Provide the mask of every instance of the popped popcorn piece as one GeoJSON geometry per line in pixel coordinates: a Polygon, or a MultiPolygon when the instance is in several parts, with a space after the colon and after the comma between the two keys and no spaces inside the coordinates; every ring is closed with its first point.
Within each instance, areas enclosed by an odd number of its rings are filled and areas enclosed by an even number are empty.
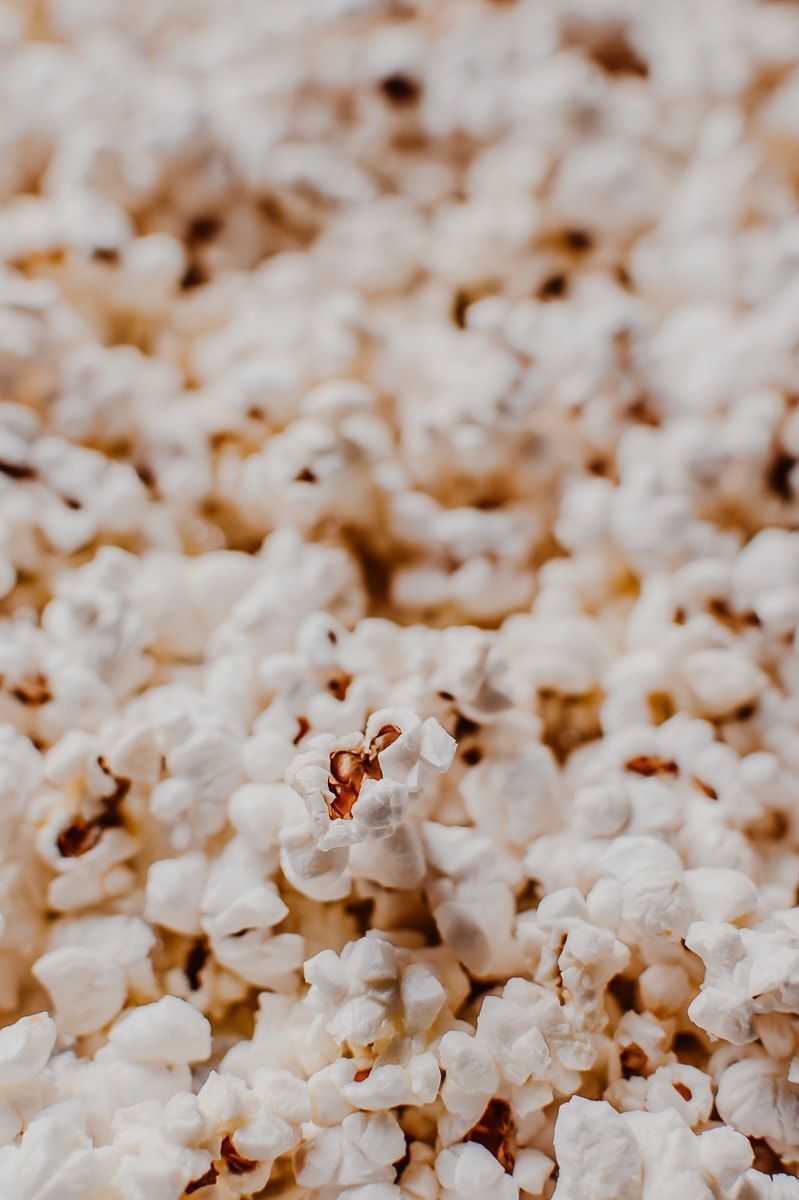
{"type": "Polygon", "coordinates": [[[84,1035],[103,1028],[119,1013],[125,1003],[128,988],[124,970],[108,955],[88,948],[69,945],[55,949],[42,956],[34,965],[33,973],[47,990],[55,1009],[56,1019],[61,1032],[79,1035],[84,1035]]]}
{"type": "Polygon", "coordinates": [[[163,1065],[205,1061],[211,1054],[211,1027],[206,1018],[183,1001],[173,996],[165,996],[153,1004],[142,1006],[129,1012],[114,1024],[109,1034],[109,1042],[120,1056],[131,1061],[163,1065]]]}
{"type": "Polygon", "coordinates": [[[688,928],[685,944],[705,961],[706,975],[700,992],[691,1003],[689,1011],[692,1020],[715,1036],[721,1036],[735,1045],[742,1045],[755,1039],[754,1017],[756,1013],[789,1012],[794,1008],[799,954],[795,932],[776,918],[760,927],[740,930],[731,925],[719,922],[696,922],[688,928]]]}
{"type": "Polygon", "coordinates": [[[37,1013],[0,1029],[0,1088],[26,1083],[33,1079],[42,1071],[48,1060],[56,1040],[56,1027],[52,1019],[45,1013],[37,1013]]]}
{"type": "Polygon", "coordinates": [[[456,743],[433,717],[423,721],[410,709],[390,708],[371,713],[362,739],[358,734],[342,739],[330,739],[294,760],[286,779],[302,798],[309,818],[304,825],[285,829],[280,834],[283,870],[297,889],[315,898],[338,899],[349,891],[347,869],[359,876],[378,879],[394,887],[411,887],[421,882],[425,864],[411,826],[404,827],[411,797],[423,789],[426,773],[446,771],[452,762],[456,743]],[[379,855],[368,855],[371,843],[381,843],[379,855]]]}

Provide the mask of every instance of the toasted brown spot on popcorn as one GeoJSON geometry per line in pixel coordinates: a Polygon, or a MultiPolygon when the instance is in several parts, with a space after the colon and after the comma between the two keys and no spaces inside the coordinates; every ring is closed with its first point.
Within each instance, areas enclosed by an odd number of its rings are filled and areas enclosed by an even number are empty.
{"type": "Polygon", "coordinates": [[[114,247],[97,246],[91,251],[91,258],[97,262],[107,266],[115,266],[119,264],[120,260],[120,253],[118,249],[114,247]]]}
{"type": "Polygon", "coordinates": [[[353,920],[360,936],[364,935],[370,926],[375,906],[375,900],[371,897],[366,897],[362,899],[352,900],[344,904],[344,910],[353,920]]]}
{"type": "Polygon", "coordinates": [[[310,729],[310,723],[307,717],[303,715],[297,716],[297,732],[292,740],[294,745],[297,746],[310,729]]]}
{"type": "Polygon", "coordinates": [[[757,705],[754,701],[739,706],[731,715],[731,718],[738,721],[746,721],[752,718],[757,710],[757,705]]]}
{"type": "Polygon", "coordinates": [[[646,78],[649,72],[647,64],[630,43],[621,29],[612,27],[594,42],[590,50],[590,59],[609,75],[630,75],[646,78]]]}
{"type": "Polygon", "coordinates": [[[478,1143],[488,1150],[510,1175],[513,1171],[515,1160],[512,1148],[512,1142],[515,1131],[510,1105],[503,1099],[494,1096],[489,1102],[481,1117],[465,1135],[464,1141],[478,1143]]]}
{"type": "Polygon", "coordinates": [[[692,1092],[688,1086],[679,1081],[675,1081],[672,1085],[674,1089],[684,1100],[689,1101],[693,1098],[692,1092]]]}
{"type": "Polygon", "coordinates": [[[206,243],[218,236],[222,229],[222,221],[218,216],[212,215],[196,216],[190,223],[186,232],[186,240],[191,243],[206,243]]]}
{"type": "Polygon", "coordinates": [[[781,1159],[764,1138],[750,1136],[749,1140],[753,1151],[753,1161],[752,1165],[754,1169],[768,1175],[789,1174],[794,1173],[781,1159]]]}
{"type": "Polygon", "coordinates": [[[103,798],[102,802],[105,810],[100,819],[106,827],[121,824],[121,817],[119,813],[119,806],[131,789],[131,779],[115,774],[109,767],[106,760],[103,756],[98,756],[98,764],[103,772],[114,780],[116,786],[114,791],[110,796],[103,798]]]}
{"type": "Polygon", "coordinates": [[[661,775],[675,776],[679,774],[679,765],[673,760],[654,755],[640,755],[629,759],[625,764],[625,770],[646,777],[661,775]]]}
{"type": "Polygon", "coordinates": [[[559,961],[561,955],[565,947],[568,935],[565,931],[560,938],[557,947],[554,952],[554,970],[553,975],[555,991],[561,1004],[566,1004],[570,998],[571,994],[564,983],[559,961]]]}
{"type": "Polygon", "coordinates": [[[134,464],[134,469],[138,477],[145,487],[153,489],[157,483],[155,473],[150,466],[144,463],[134,464]]]}
{"type": "Polygon", "coordinates": [[[450,312],[451,319],[457,328],[464,330],[467,326],[466,314],[469,307],[478,301],[496,293],[499,289],[497,283],[493,280],[487,280],[479,284],[475,284],[468,288],[462,287],[456,290],[453,296],[450,312]]]}
{"type": "Polygon", "coordinates": [[[9,478],[21,481],[32,480],[37,477],[37,473],[34,467],[25,463],[21,463],[5,460],[0,460],[0,473],[5,475],[9,478]]]}
{"type": "Polygon", "coordinates": [[[346,698],[349,687],[353,677],[343,672],[341,672],[327,680],[326,688],[337,700],[342,701],[346,698]]]}
{"type": "Polygon", "coordinates": [[[329,780],[329,786],[335,798],[329,805],[331,818],[352,819],[352,810],[358,797],[365,772],[363,758],[358,754],[345,750],[333,752],[330,761],[331,772],[329,780]]]}
{"type": "Polygon", "coordinates": [[[61,831],[56,840],[56,845],[62,857],[79,857],[91,850],[99,841],[103,831],[96,822],[78,819],[61,831]]]}
{"type": "Polygon", "coordinates": [[[188,1196],[206,1187],[214,1186],[219,1175],[219,1171],[216,1166],[212,1163],[204,1174],[189,1182],[184,1189],[184,1194],[188,1196]]]}
{"type": "Polygon", "coordinates": [[[330,759],[329,787],[335,798],[329,805],[331,819],[352,819],[352,810],[357,800],[364,777],[381,780],[382,773],[377,756],[400,736],[401,730],[392,724],[381,728],[364,751],[358,752],[347,750],[334,751],[330,759]]]}
{"type": "Polygon", "coordinates": [[[676,709],[673,697],[666,691],[654,691],[647,696],[647,702],[653,724],[659,725],[675,715],[676,709]]]}
{"type": "Polygon", "coordinates": [[[131,787],[131,780],[114,774],[110,769],[103,757],[99,755],[98,764],[103,772],[114,779],[116,786],[114,792],[100,800],[102,807],[99,814],[91,818],[78,817],[73,822],[60,832],[56,840],[56,845],[62,857],[78,857],[88,852],[98,844],[104,830],[121,826],[123,822],[121,806],[131,787]]]}
{"type": "Polygon", "coordinates": [[[382,772],[377,761],[377,755],[390,746],[401,736],[401,730],[397,726],[390,724],[381,727],[381,728],[372,740],[369,747],[370,762],[372,762],[377,772],[374,776],[376,778],[382,778],[382,772]]]}
{"type": "Polygon", "coordinates": [[[716,597],[708,600],[707,609],[710,614],[730,628],[736,630],[747,627],[760,628],[761,622],[756,612],[750,609],[742,612],[734,612],[729,603],[721,597],[716,597]]]}
{"type": "Polygon", "coordinates": [[[678,1059],[682,1063],[688,1064],[704,1070],[707,1062],[708,1053],[700,1038],[694,1033],[687,1031],[682,1031],[675,1035],[672,1048],[678,1059]]]}
{"type": "Polygon", "coordinates": [[[395,1170],[395,1182],[399,1180],[410,1161],[410,1146],[406,1135],[405,1151],[402,1156],[393,1163],[395,1170]]]}
{"type": "Polygon", "coordinates": [[[354,1082],[359,1083],[365,1081],[370,1075],[372,1071],[372,1067],[367,1067],[356,1070],[354,1077],[354,1082]]]}
{"type": "Polygon", "coordinates": [[[565,244],[568,249],[576,253],[584,253],[588,252],[593,248],[594,240],[590,233],[581,229],[568,229],[564,231],[563,238],[565,244]]]}
{"type": "Polygon", "coordinates": [[[547,278],[540,286],[537,293],[538,298],[543,301],[561,299],[567,295],[568,289],[568,277],[563,273],[557,273],[547,278]]]}
{"type": "Polygon", "coordinates": [[[230,1135],[226,1135],[221,1142],[220,1152],[230,1172],[235,1175],[241,1175],[253,1171],[258,1165],[257,1160],[250,1160],[239,1153],[230,1135]]]}
{"type": "Polygon", "coordinates": [[[415,79],[398,71],[387,76],[380,81],[380,90],[385,98],[392,104],[398,107],[410,106],[417,103],[421,95],[421,86],[415,79]]]}
{"type": "Polygon", "coordinates": [[[469,735],[476,733],[480,727],[476,722],[458,712],[452,736],[459,742],[469,735]]]}
{"type": "Polygon", "coordinates": [[[691,782],[710,799],[714,800],[718,800],[718,794],[715,788],[705,782],[697,777],[693,775],[691,782]]]}
{"type": "Polygon", "coordinates": [[[637,980],[623,974],[618,974],[611,979],[608,986],[608,993],[613,996],[622,1012],[633,1010],[638,1011],[637,998],[637,980]]]}
{"type": "Polygon", "coordinates": [[[633,290],[633,280],[627,268],[622,263],[616,267],[614,274],[617,281],[625,290],[633,290]]]}
{"type": "Polygon", "coordinates": [[[40,672],[34,672],[22,677],[10,690],[10,694],[20,703],[27,706],[38,707],[48,703],[52,700],[52,694],[45,676],[40,672]]]}
{"type": "Polygon", "coordinates": [[[623,1077],[627,1079],[645,1073],[648,1066],[648,1060],[645,1052],[639,1044],[632,1042],[621,1049],[619,1057],[623,1077]]]}
{"type": "Polygon", "coordinates": [[[783,501],[787,503],[793,500],[794,494],[792,479],[792,475],[798,461],[796,457],[784,452],[779,452],[773,458],[767,469],[766,480],[767,488],[783,501]]]}
{"type": "Polygon", "coordinates": [[[544,723],[541,739],[552,751],[559,763],[564,763],[568,757],[578,746],[592,740],[600,734],[599,713],[601,694],[597,689],[581,694],[570,694],[559,692],[554,688],[545,686],[538,689],[538,711],[544,723]]]}
{"type": "Polygon", "coordinates": [[[531,877],[524,885],[521,891],[517,895],[516,900],[517,912],[528,911],[536,909],[544,893],[544,888],[539,880],[531,877]]]}
{"type": "Polygon", "coordinates": [[[466,329],[466,312],[472,301],[470,294],[466,291],[461,289],[456,292],[453,299],[451,313],[453,323],[460,329],[466,329]]]}
{"type": "Polygon", "coordinates": [[[787,816],[781,811],[774,809],[768,809],[760,816],[750,822],[745,826],[744,831],[749,838],[756,842],[763,841],[770,842],[783,840],[791,827],[787,816]]]}
{"type": "Polygon", "coordinates": [[[68,249],[63,246],[52,246],[45,249],[37,250],[11,259],[11,264],[14,268],[27,276],[35,276],[40,270],[50,267],[62,266],[66,263],[68,256],[68,249]]]}
{"type": "Polygon", "coordinates": [[[181,291],[187,291],[192,290],[208,282],[208,276],[198,261],[194,261],[189,264],[180,281],[179,286],[181,291]]]}
{"type": "Polygon", "coordinates": [[[641,394],[627,407],[627,415],[636,423],[656,428],[662,424],[662,418],[654,407],[650,397],[645,394],[641,394]]]}
{"type": "Polygon", "coordinates": [[[317,482],[317,476],[309,467],[303,467],[294,478],[295,482],[299,482],[312,484],[317,482]]]}
{"type": "Polygon", "coordinates": [[[201,973],[208,959],[210,951],[205,937],[198,937],[191,946],[184,969],[191,991],[197,991],[201,985],[201,973]]]}

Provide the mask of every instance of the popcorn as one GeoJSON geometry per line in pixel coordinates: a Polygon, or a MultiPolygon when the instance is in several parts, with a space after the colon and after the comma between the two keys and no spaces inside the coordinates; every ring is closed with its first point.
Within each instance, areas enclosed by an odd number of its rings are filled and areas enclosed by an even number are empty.
{"type": "Polygon", "coordinates": [[[445,1149],[436,1159],[436,1171],[443,1188],[442,1196],[447,1200],[451,1197],[487,1196],[492,1200],[515,1200],[518,1196],[518,1189],[499,1163],[487,1150],[475,1143],[467,1143],[454,1149],[445,1149]]]}
{"type": "Polygon", "coordinates": [[[675,1108],[689,1126],[695,1127],[708,1120],[713,1102],[713,1092],[708,1077],[700,1071],[687,1065],[673,1066],[658,1067],[651,1076],[646,1089],[645,1106],[650,1111],[662,1111],[667,1108],[675,1108]]]}
{"type": "Polygon", "coordinates": [[[134,1062],[151,1063],[162,1065],[179,1064],[206,1060],[211,1054],[211,1029],[208,1020],[184,1002],[172,996],[165,996],[151,1005],[145,1005],[131,1011],[115,1023],[109,1034],[109,1043],[121,1057],[134,1062]]]}
{"type": "Polygon", "coordinates": [[[36,1013],[31,1016],[26,1016],[0,1030],[0,1137],[4,1146],[13,1141],[23,1128],[26,1093],[37,1092],[36,1081],[40,1078],[55,1043],[56,1029],[54,1022],[46,1013],[36,1013]]]}
{"type": "Polygon", "coordinates": [[[732,1064],[720,1075],[717,1102],[722,1119],[748,1136],[765,1137],[778,1153],[786,1154],[789,1159],[795,1161],[797,1149],[793,1118],[797,1102],[797,1095],[794,1085],[789,1082],[779,1061],[772,1061],[758,1055],[732,1064]]]}
{"type": "Polygon", "coordinates": [[[668,5],[616,0],[439,0],[242,1],[233,22],[224,3],[52,1],[0,3],[0,423],[0,1192],[4,1200],[239,1200],[263,1194],[302,1200],[798,1200],[799,849],[797,845],[799,550],[799,221],[795,215],[799,21],[796,5],[698,0],[684,29],[668,5]]]}
{"type": "Polygon", "coordinates": [[[279,986],[284,977],[301,966],[305,940],[299,934],[287,933],[272,934],[272,929],[282,921],[289,911],[271,887],[257,886],[240,895],[219,912],[206,915],[202,922],[217,962],[240,975],[249,982],[262,986],[279,986]]]}
{"type": "Polygon", "coordinates": [[[11,1200],[21,1200],[26,1196],[43,1196],[55,1187],[65,1196],[71,1197],[99,1195],[108,1180],[108,1170],[96,1161],[78,1102],[67,1101],[46,1109],[31,1121],[18,1145],[10,1144],[0,1148],[0,1165],[8,1184],[8,1193],[11,1200]]]}
{"type": "Polygon", "coordinates": [[[634,1135],[623,1118],[604,1102],[594,1102],[575,1096],[559,1111],[555,1132],[555,1152],[561,1169],[555,1193],[559,1200],[585,1192],[594,1200],[615,1195],[633,1200],[641,1195],[641,1154],[634,1135]]]}
{"type": "Polygon", "coordinates": [[[742,1135],[724,1127],[714,1128],[695,1137],[676,1112],[618,1114],[606,1103],[574,1097],[560,1110],[555,1132],[555,1149],[562,1169],[554,1195],[577,1195],[576,1189],[596,1197],[618,1195],[640,1197],[662,1187],[680,1186],[695,1189],[697,1194],[705,1194],[715,1187],[727,1195],[733,1194],[751,1161],[751,1148],[742,1135]],[[652,1153],[658,1145],[661,1154],[652,1153]]]}
{"type": "MultiPolygon", "coordinates": [[[[432,717],[423,722],[409,709],[382,709],[370,716],[363,738],[357,734],[345,739],[327,740],[325,745],[300,756],[289,769],[287,780],[303,799],[309,819],[303,827],[289,828],[281,833],[282,867],[297,888],[316,898],[339,898],[349,890],[345,879],[352,855],[341,851],[382,841],[378,875],[389,885],[410,887],[421,882],[422,858],[413,845],[413,834],[401,832],[411,795],[421,790],[426,772],[444,772],[454,759],[455,742],[432,717]],[[304,887],[304,875],[310,882],[304,887]]],[[[356,858],[360,874],[371,878],[369,855],[356,858]]]]}
{"type": "Polygon", "coordinates": [[[786,1012],[792,1010],[794,981],[798,962],[794,936],[788,927],[776,918],[762,927],[738,930],[734,926],[720,922],[696,922],[688,928],[685,944],[701,957],[707,969],[701,991],[688,1009],[692,1020],[715,1036],[722,1036],[734,1045],[743,1045],[756,1037],[753,1020],[755,1013],[786,1012]]]}
{"type": "Polygon", "coordinates": [[[56,1031],[54,1021],[44,1013],[38,1013],[31,1016],[22,1018],[15,1023],[0,1030],[0,1087],[4,1088],[28,1082],[37,1076],[45,1066],[55,1043],[56,1031]]]}
{"type": "Polygon", "coordinates": [[[310,1117],[306,1086],[287,1072],[259,1071],[252,1090],[240,1080],[212,1072],[198,1094],[197,1102],[211,1140],[219,1149],[213,1163],[220,1163],[217,1173],[232,1192],[244,1192],[263,1185],[269,1178],[274,1160],[294,1148],[300,1138],[295,1124],[310,1117]],[[273,1098],[272,1088],[278,1093],[273,1098]]]}
{"type": "Polygon", "coordinates": [[[82,1035],[104,1028],[119,1012],[125,1004],[127,993],[127,981],[121,967],[108,956],[100,952],[75,946],[63,946],[44,955],[34,964],[33,973],[47,990],[55,1009],[58,1026],[61,1032],[82,1035]]]}
{"type": "Polygon", "coordinates": [[[344,1119],[338,1128],[325,1129],[306,1142],[295,1159],[295,1173],[298,1183],[309,1188],[334,1184],[346,1186],[391,1182],[394,1173],[392,1164],[403,1155],[405,1147],[404,1135],[392,1114],[387,1113],[369,1114],[354,1113],[344,1119]]]}
{"type": "Polygon", "coordinates": [[[201,1123],[197,1119],[197,1099],[184,1093],[174,1097],[164,1105],[147,1101],[131,1107],[127,1114],[128,1119],[115,1121],[114,1149],[117,1163],[111,1182],[121,1193],[134,1196],[145,1195],[148,1188],[154,1188],[156,1196],[167,1196],[177,1188],[190,1186],[190,1181],[208,1174],[209,1155],[188,1143],[201,1137],[201,1123]],[[160,1165],[155,1169],[147,1150],[156,1150],[160,1165]]]}
{"type": "Polygon", "coordinates": [[[398,953],[390,943],[375,935],[347,944],[340,957],[331,950],[323,951],[305,964],[305,977],[310,986],[306,1002],[312,1010],[335,1013],[324,1024],[335,1041],[379,1048],[388,1047],[395,1039],[427,1035],[447,1000],[445,989],[433,971],[423,963],[407,963],[407,953],[398,953]]]}
{"type": "Polygon", "coordinates": [[[157,861],[151,864],[148,870],[145,898],[145,914],[149,920],[185,934],[199,933],[202,896],[209,865],[205,856],[199,851],[157,861]]]}
{"type": "Polygon", "coordinates": [[[704,715],[717,716],[756,701],[766,685],[767,680],[763,673],[733,653],[720,650],[706,650],[689,655],[685,662],[685,671],[704,715]]]}

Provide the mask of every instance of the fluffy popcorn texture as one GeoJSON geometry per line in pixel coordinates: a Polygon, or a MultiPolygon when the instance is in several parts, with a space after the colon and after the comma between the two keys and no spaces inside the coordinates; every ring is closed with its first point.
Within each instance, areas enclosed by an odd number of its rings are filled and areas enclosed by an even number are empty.
{"type": "Polygon", "coordinates": [[[799,1200],[799,284],[799,6],[772,0],[70,0],[0,0],[0,1197],[22,1200],[799,1200]]]}

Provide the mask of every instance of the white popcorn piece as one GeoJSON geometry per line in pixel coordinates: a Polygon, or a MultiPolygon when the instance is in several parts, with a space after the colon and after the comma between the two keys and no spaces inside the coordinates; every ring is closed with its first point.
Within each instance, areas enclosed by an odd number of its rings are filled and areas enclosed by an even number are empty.
{"type": "Polygon", "coordinates": [[[124,971],[111,957],[98,951],[76,946],[64,946],[44,954],[34,965],[33,973],[46,989],[55,1008],[56,1019],[61,1032],[78,1035],[84,1035],[103,1028],[119,1013],[125,1003],[128,987],[124,971]]]}
{"type": "Polygon", "coordinates": [[[356,734],[328,742],[294,760],[286,779],[301,796],[309,817],[305,824],[286,828],[280,834],[283,868],[296,888],[317,899],[335,899],[347,893],[346,867],[354,865],[349,850],[381,842],[380,857],[363,855],[354,860],[368,879],[374,871],[395,886],[411,887],[422,881],[423,865],[421,850],[410,831],[402,832],[411,797],[422,790],[425,770],[441,774],[451,765],[456,743],[432,717],[423,722],[411,709],[385,708],[371,714],[363,737],[356,734]]]}
{"type": "Polygon", "coordinates": [[[339,1127],[322,1130],[304,1144],[295,1158],[295,1172],[297,1180],[302,1186],[311,1187],[336,1183],[340,1185],[371,1185],[391,1181],[394,1172],[392,1165],[404,1152],[405,1138],[394,1117],[390,1113],[369,1114],[354,1113],[344,1119],[339,1127]]]}
{"type": "Polygon", "coordinates": [[[30,1082],[43,1070],[53,1049],[56,1038],[56,1025],[46,1013],[36,1013],[0,1029],[0,1089],[30,1082]]]}
{"type": "Polygon", "coordinates": [[[756,700],[766,685],[766,678],[763,672],[732,652],[721,650],[703,650],[690,655],[685,661],[684,667],[687,679],[699,702],[703,714],[717,717],[756,700]]]}
{"type": "Polygon", "coordinates": [[[483,1146],[468,1142],[461,1146],[443,1150],[436,1159],[436,1171],[443,1190],[443,1197],[469,1197],[486,1196],[493,1200],[517,1200],[518,1188],[511,1177],[507,1175],[499,1162],[483,1146]]]}
{"type": "Polygon", "coordinates": [[[757,1055],[734,1063],[724,1070],[719,1080],[716,1103],[723,1120],[747,1136],[764,1137],[779,1151],[794,1157],[796,1152],[795,1114],[799,1100],[795,1086],[788,1081],[783,1063],[757,1055]]]}
{"type": "Polygon", "coordinates": [[[775,919],[760,927],[739,930],[730,924],[699,921],[690,926],[686,936],[686,945],[701,957],[707,967],[702,989],[689,1008],[689,1014],[696,1023],[715,1036],[721,1036],[735,1045],[741,1045],[755,1038],[753,1019],[756,1013],[787,1012],[793,1009],[799,954],[794,933],[780,921],[775,919]]]}
{"type": "Polygon", "coordinates": [[[115,1023],[109,1034],[109,1042],[120,1056],[134,1062],[149,1063],[160,1065],[205,1061],[211,1054],[211,1027],[206,1018],[184,1002],[172,996],[165,996],[157,1002],[132,1010],[115,1023]]]}
{"type": "Polygon", "coordinates": [[[200,914],[202,895],[208,869],[207,859],[201,852],[191,852],[183,855],[154,862],[149,866],[145,896],[145,914],[149,920],[184,934],[197,934],[200,930],[200,914]]]}
{"type": "Polygon", "coordinates": [[[616,1196],[623,1200],[637,1200],[641,1196],[642,1182],[641,1154],[634,1135],[622,1117],[604,1102],[594,1102],[574,1096],[559,1112],[555,1130],[555,1151],[560,1171],[555,1193],[557,1200],[568,1200],[579,1195],[588,1195],[593,1200],[604,1200],[616,1196]]]}

